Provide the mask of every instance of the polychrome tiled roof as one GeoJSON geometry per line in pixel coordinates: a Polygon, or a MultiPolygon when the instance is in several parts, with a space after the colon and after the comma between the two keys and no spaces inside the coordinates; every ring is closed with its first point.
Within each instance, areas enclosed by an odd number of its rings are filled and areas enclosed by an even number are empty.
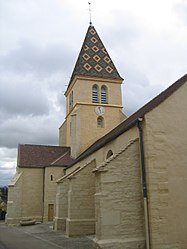
{"type": "Polygon", "coordinates": [[[100,78],[116,79],[123,80],[119,74],[106,49],[101,40],[94,27],[94,26],[90,25],[86,34],[86,36],[76,63],[71,77],[70,83],[76,75],[81,76],[102,77],[100,78]]]}

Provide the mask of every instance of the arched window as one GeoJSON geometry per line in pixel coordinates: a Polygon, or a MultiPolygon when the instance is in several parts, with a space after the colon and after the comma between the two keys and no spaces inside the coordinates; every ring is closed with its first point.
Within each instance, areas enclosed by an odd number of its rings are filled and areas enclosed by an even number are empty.
{"type": "Polygon", "coordinates": [[[103,128],[104,126],[104,118],[100,116],[97,118],[97,127],[103,128]]]}
{"type": "Polygon", "coordinates": [[[92,90],[92,103],[99,103],[99,89],[97,85],[93,85],[92,90]]]}
{"type": "Polygon", "coordinates": [[[105,104],[108,103],[107,89],[107,87],[103,85],[101,88],[101,103],[105,104]]]}
{"type": "Polygon", "coordinates": [[[113,154],[112,150],[109,150],[107,154],[106,159],[107,159],[113,155],[113,154]]]}

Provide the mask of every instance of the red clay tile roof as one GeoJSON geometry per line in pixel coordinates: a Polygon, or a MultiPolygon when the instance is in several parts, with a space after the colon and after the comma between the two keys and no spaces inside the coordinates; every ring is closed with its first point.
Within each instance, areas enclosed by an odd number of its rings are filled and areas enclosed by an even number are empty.
{"type": "Polygon", "coordinates": [[[91,24],[88,29],[80,52],[76,63],[71,77],[69,85],[71,84],[71,82],[75,76],[75,75],[84,76],[98,77],[102,78],[113,79],[123,80],[119,74],[107,51],[95,29],[91,24]]]}
{"type": "Polygon", "coordinates": [[[116,138],[137,124],[139,118],[143,118],[145,114],[149,112],[153,109],[157,107],[159,105],[170,96],[185,83],[187,82],[187,74],[186,74],[161,93],[150,101],[124,121],[104,136],[98,140],[93,144],[86,150],[77,158],[75,160],[69,167],[73,166],[75,164],[88,156],[116,138]]]}
{"type": "Polygon", "coordinates": [[[70,165],[73,161],[70,157],[70,147],[54,146],[40,145],[20,144],[18,147],[18,167],[31,167],[41,168],[52,165],[55,166],[66,166],[70,165]],[[58,157],[62,157],[58,165],[58,162],[55,163],[53,162],[60,158],[58,157]],[[63,159],[63,155],[65,155],[64,160],[63,159]]]}
{"type": "Polygon", "coordinates": [[[72,158],[70,154],[70,150],[69,150],[66,152],[55,160],[55,161],[52,162],[50,166],[68,166],[73,163],[75,159],[72,158]]]}

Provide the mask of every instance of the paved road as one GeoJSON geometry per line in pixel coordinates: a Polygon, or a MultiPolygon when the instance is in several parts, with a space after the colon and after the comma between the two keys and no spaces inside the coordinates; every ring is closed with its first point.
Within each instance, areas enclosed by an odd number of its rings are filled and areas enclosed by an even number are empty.
{"type": "Polygon", "coordinates": [[[69,238],[64,235],[60,232],[53,231],[50,224],[39,224],[31,226],[8,226],[1,222],[0,225],[0,249],[94,249],[94,244],[91,237],[87,236],[83,237],[69,238]]]}

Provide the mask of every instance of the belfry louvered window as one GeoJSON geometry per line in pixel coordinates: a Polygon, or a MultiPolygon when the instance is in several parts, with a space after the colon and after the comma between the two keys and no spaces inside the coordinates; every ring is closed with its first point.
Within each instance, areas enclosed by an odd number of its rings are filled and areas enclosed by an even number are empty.
{"type": "Polygon", "coordinates": [[[105,104],[108,103],[107,92],[107,87],[103,85],[101,88],[101,103],[105,104]]]}
{"type": "Polygon", "coordinates": [[[97,84],[96,86],[95,84],[92,88],[92,103],[98,103],[99,101],[99,96],[98,92],[99,92],[97,84]]]}

